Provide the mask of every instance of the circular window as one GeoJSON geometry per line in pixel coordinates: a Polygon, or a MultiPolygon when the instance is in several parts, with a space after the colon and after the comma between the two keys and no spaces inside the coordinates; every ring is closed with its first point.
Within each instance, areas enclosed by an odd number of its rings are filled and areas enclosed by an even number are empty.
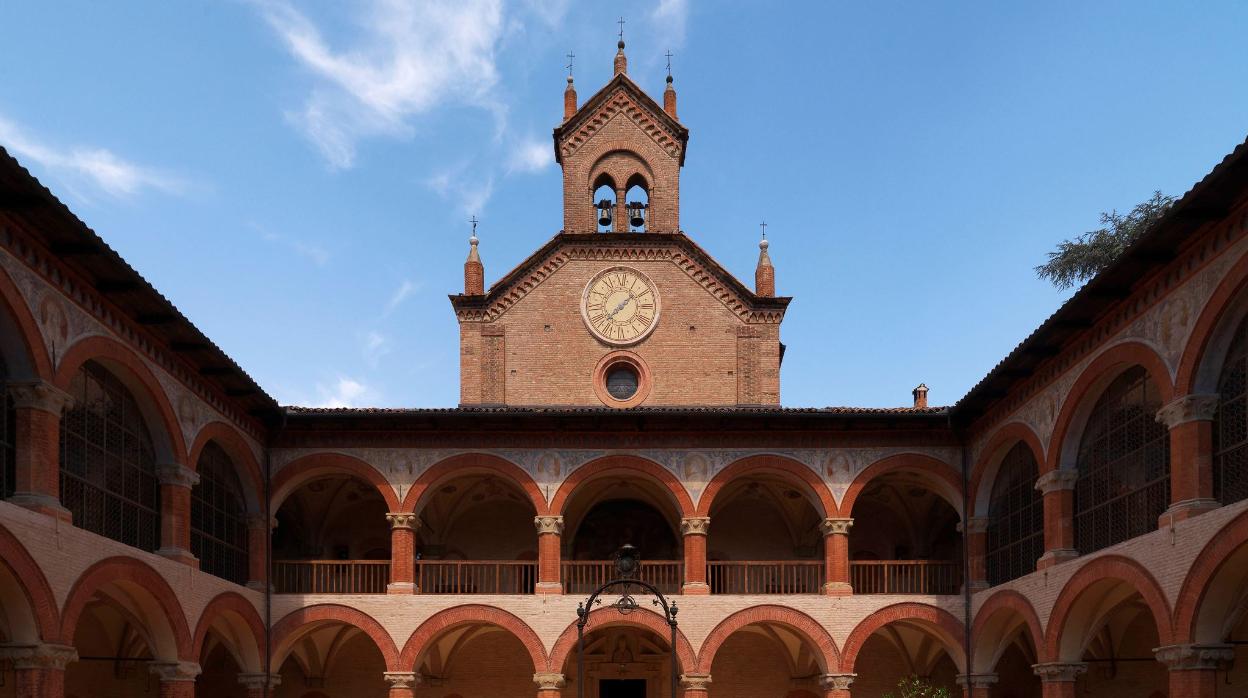
{"type": "Polygon", "coordinates": [[[630,399],[637,393],[639,386],[639,377],[635,369],[630,365],[621,363],[615,365],[608,369],[606,377],[606,388],[609,395],[616,400],[625,401],[630,399]]]}
{"type": "Polygon", "coordinates": [[[598,363],[594,370],[593,381],[595,393],[605,405],[615,408],[627,408],[639,405],[647,399],[652,386],[652,379],[648,368],[640,356],[628,351],[618,350],[605,355],[598,363]]]}

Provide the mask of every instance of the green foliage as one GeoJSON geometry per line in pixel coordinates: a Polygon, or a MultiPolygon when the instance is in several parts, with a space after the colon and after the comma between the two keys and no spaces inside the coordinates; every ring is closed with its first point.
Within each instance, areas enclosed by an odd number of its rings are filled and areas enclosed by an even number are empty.
{"type": "Polygon", "coordinates": [[[1072,240],[1062,241],[1055,252],[1050,252],[1046,263],[1035,268],[1038,277],[1048,280],[1060,289],[1066,289],[1088,280],[1111,263],[1132,243],[1151,227],[1169,208],[1174,202],[1174,198],[1155,191],[1151,198],[1137,205],[1127,215],[1121,215],[1116,211],[1100,214],[1101,228],[1087,232],[1072,240]]]}
{"type": "Polygon", "coordinates": [[[885,695],[884,698],[951,698],[947,688],[934,686],[928,681],[915,676],[900,679],[897,685],[898,691],[895,695],[891,692],[885,695]]]}

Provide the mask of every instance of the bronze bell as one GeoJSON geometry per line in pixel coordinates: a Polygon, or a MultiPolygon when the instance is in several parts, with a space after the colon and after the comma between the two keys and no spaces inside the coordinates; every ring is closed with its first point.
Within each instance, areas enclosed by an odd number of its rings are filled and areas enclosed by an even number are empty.
{"type": "Polygon", "coordinates": [[[598,224],[603,227],[610,227],[612,222],[612,214],[613,202],[607,199],[603,199],[598,202],[597,206],[599,211],[598,216],[598,224]]]}
{"type": "Polygon", "coordinates": [[[635,228],[643,228],[645,224],[645,215],[647,204],[636,202],[629,202],[628,207],[630,215],[630,225],[635,228]]]}

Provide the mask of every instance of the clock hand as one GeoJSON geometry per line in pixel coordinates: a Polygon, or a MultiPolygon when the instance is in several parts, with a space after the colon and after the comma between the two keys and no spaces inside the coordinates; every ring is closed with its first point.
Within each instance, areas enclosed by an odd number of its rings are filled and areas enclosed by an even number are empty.
{"type": "Polygon", "coordinates": [[[631,293],[630,296],[621,301],[607,316],[607,319],[610,320],[619,312],[626,307],[629,302],[632,298],[631,293]]]}

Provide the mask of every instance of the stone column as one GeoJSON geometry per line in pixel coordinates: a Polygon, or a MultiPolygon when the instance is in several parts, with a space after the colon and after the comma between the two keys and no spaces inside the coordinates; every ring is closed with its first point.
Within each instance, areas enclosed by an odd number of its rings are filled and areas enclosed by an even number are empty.
{"type": "Polygon", "coordinates": [[[281,682],[281,674],[249,673],[240,673],[237,680],[246,690],[247,698],[265,698],[265,688],[269,689],[268,693],[270,697],[274,695],[274,691],[281,682]]]}
{"type": "Polygon", "coordinates": [[[681,519],[680,526],[683,538],[684,556],[684,581],[681,594],[688,595],[706,595],[711,593],[707,578],[707,539],[710,517],[690,517],[681,519]]]}
{"type": "Polygon", "coordinates": [[[1067,469],[1060,469],[1050,471],[1039,476],[1035,486],[1043,495],[1044,525],[1044,538],[1045,552],[1037,562],[1037,570],[1043,569],[1078,556],[1074,540],[1074,506],[1073,497],[1075,483],[1078,477],[1077,472],[1067,469]]]}
{"type": "Polygon", "coordinates": [[[264,591],[269,584],[270,571],[267,563],[267,552],[271,539],[271,530],[276,527],[276,519],[270,519],[261,514],[248,515],[246,521],[248,532],[248,574],[246,586],[254,590],[264,591]]]}
{"type": "Polygon", "coordinates": [[[16,429],[14,436],[16,446],[15,459],[16,464],[15,493],[9,502],[68,521],[72,518],[70,512],[62,506],[59,498],[60,438],[60,423],[63,412],[72,406],[73,398],[49,382],[10,383],[8,389],[14,405],[16,429]]]}
{"type": "Polygon", "coordinates": [[[0,660],[9,662],[13,670],[15,679],[14,694],[17,698],[62,698],[64,694],[64,674],[66,666],[78,658],[76,649],[70,646],[42,644],[36,645],[10,645],[0,645],[0,660]]]}
{"type": "Polygon", "coordinates": [[[957,683],[963,687],[963,691],[965,698],[990,698],[992,686],[998,682],[998,676],[994,674],[965,674],[957,676],[957,683]]]}
{"type": "Polygon", "coordinates": [[[626,193],[625,189],[621,188],[616,190],[616,205],[614,214],[613,229],[614,232],[629,232],[629,227],[627,210],[626,193]]]}
{"type": "Polygon", "coordinates": [[[711,679],[711,675],[691,674],[685,674],[680,676],[680,684],[683,698],[709,698],[711,679]]]}
{"type": "Polygon", "coordinates": [[[191,501],[191,490],[201,480],[198,474],[186,466],[178,463],[166,463],[157,466],[157,477],[160,483],[161,501],[161,546],[156,552],[157,554],[193,567],[198,567],[198,561],[190,551],[191,501]]]}
{"type": "Polygon", "coordinates": [[[989,521],[988,517],[972,517],[967,520],[965,528],[967,549],[969,560],[969,587],[973,592],[989,588],[986,557],[987,539],[986,533],[989,521]]]}
{"type": "Polygon", "coordinates": [[[1234,649],[1231,645],[1217,644],[1206,645],[1189,644],[1165,646],[1154,650],[1155,658],[1169,668],[1169,698],[1217,698],[1217,671],[1226,670],[1234,659],[1234,649]]]}
{"type": "Polygon", "coordinates": [[[561,572],[561,539],[564,523],[563,516],[537,516],[534,520],[538,538],[538,573],[535,593],[557,595],[562,593],[561,572]]]}
{"type": "Polygon", "coordinates": [[[1054,662],[1036,664],[1032,667],[1035,674],[1040,677],[1042,684],[1042,698],[1076,698],[1076,676],[1087,672],[1087,664],[1079,662],[1075,663],[1054,662]]]}
{"type": "Polygon", "coordinates": [[[420,521],[416,514],[408,512],[390,512],[385,515],[392,528],[390,581],[387,586],[387,594],[413,594],[419,590],[415,580],[415,562],[414,553],[416,532],[419,528],[420,521]]]}
{"type": "Polygon", "coordinates": [[[390,685],[388,696],[390,698],[414,698],[415,694],[415,689],[421,682],[421,675],[411,672],[384,672],[384,680],[390,685]]]}
{"type": "Polygon", "coordinates": [[[151,673],[159,677],[160,684],[159,693],[159,698],[195,698],[195,680],[201,672],[201,666],[193,662],[177,661],[179,662],[154,662],[149,665],[151,673]]]}
{"type": "Polygon", "coordinates": [[[1219,395],[1189,395],[1177,398],[1164,406],[1157,412],[1156,420],[1166,425],[1170,436],[1171,494],[1170,506],[1163,514],[1159,523],[1163,527],[1219,507],[1219,502],[1213,498],[1213,454],[1214,448],[1212,432],[1213,421],[1219,402],[1219,395]]]}
{"type": "Polygon", "coordinates": [[[849,543],[849,532],[853,524],[853,518],[825,518],[820,526],[824,536],[825,558],[825,583],[823,589],[824,595],[841,596],[854,594],[850,579],[849,543]]]}
{"type": "Polygon", "coordinates": [[[825,698],[851,698],[851,693],[850,688],[857,674],[825,674],[820,677],[819,684],[825,698]]]}
{"type": "Polygon", "coordinates": [[[562,694],[561,690],[566,684],[565,677],[562,673],[544,672],[534,673],[533,680],[538,685],[537,698],[560,698],[562,694]]]}

